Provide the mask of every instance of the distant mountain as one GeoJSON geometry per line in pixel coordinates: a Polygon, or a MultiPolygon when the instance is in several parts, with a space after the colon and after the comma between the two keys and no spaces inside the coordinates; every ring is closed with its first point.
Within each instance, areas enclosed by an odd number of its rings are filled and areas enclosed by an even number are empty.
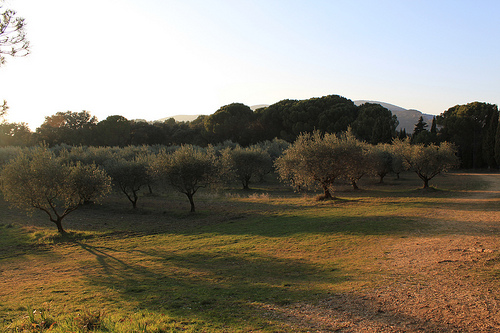
{"type": "Polygon", "coordinates": [[[424,121],[428,124],[428,129],[430,129],[434,115],[429,114],[425,114],[420,111],[412,109],[405,109],[401,107],[391,104],[383,102],[366,100],[357,100],[353,102],[358,106],[367,103],[379,104],[392,112],[392,114],[397,116],[399,123],[397,130],[405,129],[407,134],[413,133],[414,127],[418,121],[421,115],[424,121]]]}
{"type": "Polygon", "coordinates": [[[194,120],[198,118],[201,115],[174,115],[176,116],[172,116],[163,118],[156,120],[159,122],[164,122],[164,121],[169,119],[173,117],[176,122],[189,122],[194,120]]]}
{"type": "Polygon", "coordinates": [[[270,106],[267,104],[260,104],[251,106],[249,107],[253,110],[252,111],[258,110],[256,109],[264,108],[270,106]]]}
{"type": "MultiPolygon", "coordinates": [[[[201,115],[199,114],[197,115],[179,115],[162,118],[157,120],[158,122],[162,122],[171,118],[174,118],[175,121],[180,122],[188,122],[192,121],[196,119],[201,115]]],[[[268,107],[270,105],[266,104],[260,104],[258,105],[254,105],[249,107],[254,111],[260,108],[268,107]]]]}
{"type": "MultiPolygon", "coordinates": [[[[379,104],[391,111],[393,115],[397,116],[399,123],[397,130],[405,129],[407,133],[412,133],[415,125],[418,121],[419,117],[422,116],[424,120],[428,125],[429,130],[432,123],[433,115],[429,114],[425,114],[417,110],[411,109],[405,109],[401,107],[391,104],[383,102],[366,100],[357,100],[353,103],[358,106],[367,103],[379,104]]],[[[156,120],[162,122],[171,118],[175,118],[175,121],[182,122],[186,122],[193,121],[201,115],[177,115],[175,116],[167,117],[156,120]]],[[[268,104],[258,104],[249,107],[254,111],[258,109],[269,106],[268,104]]]]}

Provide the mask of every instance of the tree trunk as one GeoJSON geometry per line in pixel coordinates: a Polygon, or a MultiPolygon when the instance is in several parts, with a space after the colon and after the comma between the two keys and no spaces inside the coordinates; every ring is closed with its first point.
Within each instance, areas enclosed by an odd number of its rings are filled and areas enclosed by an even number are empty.
{"type": "Polygon", "coordinates": [[[53,221],[56,225],[58,229],[58,231],[60,234],[64,234],[67,232],[63,229],[62,224],[62,218],[58,217],[55,221],[53,221]]]}
{"type": "Polygon", "coordinates": [[[423,174],[418,172],[416,172],[419,177],[424,183],[423,189],[428,189],[429,187],[429,180],[433,178],[431,177],[429,178],[423,174]]]}
{"type": "Polygon", "coordinates": [[[133,209],[136,209],[137,205],[138,196],[136,191],[133,191],[133,202],[132,200],[133,209]]]}
{"type": "Polygon", "coordinates": [[[193,194],[191,193],[186,193],[187,196],[189,200],[191,207],[190,213],[191,212],[195,212],[195,206],[193,198],[193,194]]]}
{"type": "Polygon", "coordinates": [[[330,192],[328,187],[324,187],[324,192],[320,199],[321,200],[332,200],[333,198],[330,192]]]}
{"type": "Polygon", "coordinates": [[[359,190],[359,186],[358,188],[357,184],[355,180],[352,180],[351,183],[353,187],[354,190],[359,190]]]}
{"type": "Polygon", "coordinates": [[[243,189],[245,190],[249,190],[249,187],[250,177],[244,177],[244,179],[242,181],[243,189]]]}

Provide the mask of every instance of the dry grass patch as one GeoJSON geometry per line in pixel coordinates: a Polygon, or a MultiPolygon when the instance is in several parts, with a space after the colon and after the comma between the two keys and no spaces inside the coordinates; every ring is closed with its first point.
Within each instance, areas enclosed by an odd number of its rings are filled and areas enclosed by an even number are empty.
{"type": "Polygon", "coordinates": [[[74,232],[65,238],[59,236],[40,214],[28,219],[0,203],[0,250],[0,328],[4,330],[21,326],[28,310],[50,303],[50,316],[57,322],[51,330],[56,332],[79,331],[86,321],[97,332],[164,332],[184,330],[190,332],[287,332],[291,331],[412,332],[494,331],[500,309],[497,297],[500,266],[498,231],[499,194],[494,188],[488,189],[483,185],[497,180],[484,176],[455,174],[435,179],[439,191],[425,193],[415,190],[420,182],[410,174],[401,180],[387,180],[388,185],[380,186],[367,180],[360,191],[351,191],[347,185],[336,193],[340,201],[318,202],[313,200],[315,193],[297,194],[273,184],[256,189],[255,194],[234,190],[232,195],[208,195],[198,197],[198,214],[187,214],[185,198],[175,196],[152,196],[141,198],[142,206],[132,212],[120,197],[111,197],[100,206],[76,211],[67,222],[67,228],[74,232]],[[475,193],[469,191],[476,183],[475,193]]]}

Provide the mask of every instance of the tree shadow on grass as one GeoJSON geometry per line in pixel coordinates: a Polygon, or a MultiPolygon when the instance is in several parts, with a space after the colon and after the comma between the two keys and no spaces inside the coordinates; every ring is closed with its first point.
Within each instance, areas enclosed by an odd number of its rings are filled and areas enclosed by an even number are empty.
{"type": "Polygon", "coordinates": [[[30,243],[29,237],[27,233],[20,229],[16,226],[12,224],[6,224],[0,223],[0,260],[10,258],[21,256],[33,251],[33,247],[30,243]]]}
{"type": "Polygon", "coordinates": [[[325,271],[313,266],[302,260],[282,259],[260,255],[223,253],[215,254],[199,252],[183,253],[179,254],[158,250],[122,252],[105,247],[99,247],[78,243],[85,251],[96,257],[95,265],[101,268],[100,273],[87,275],[89,284],[112,289],[125,304],[135,304],[139,309],[162,312],[166,312],[173,316],[197,320],[223,327],[247,325],[261,325],[268,325],[263,311],[254,305],[257,303],[284,305],[317,297],[328,292],[312,286],[328,283],[337,284],[349,279],[345,272],[331,267],[325,271]]]}
{"type": "Polygon", "coordinates": [[[221,331],[270,331],[277,332],[314,330],[321,331],[332,331],[356,327],[362,329],[365,324],[382,331],[391,331],[408,329],[440,332],[459,331],[456,327],[404,313],[390,306],[381,307],[378,298],[362,292],[336,292],[330,289],[353,278],[334,265],[321,269],[304,260],[286,259],[248,253],[206,253],[199,251],[176,253],[164,250],[118,251],[111,248],[79,244],[83,249],[96,257],[96,264],[102,268],[103,274],[87,274],[88,284],[115,290],[114,302],[134,305],[133,311],[147,311],[168,314],[169,318],[175,318],[192,323],[194,329],[221,331]]]}
{"type": "MultiPolygon", "coordinates": [[[[402,235],[420,230],[425,230],[432,227],[430,223],[416,218],[385,215],[383,216],[334,216],[306,216],[299,214],[291,214],[289,215],[258,215],[236,220],[229,219],[224,223],[209,226],[204,229],[207,233],[213,233],[225,235],[255,235],[269,237],[288,237],[296,235],[316,234],[331,235],[341,234],[367,236],[378,235],[397,236],[402,235]]],[[[181,234],[189,234],[189,232],[184,232],[181,234]]],[[[203,230],[197,230],[198,233],[203,230]]]]}

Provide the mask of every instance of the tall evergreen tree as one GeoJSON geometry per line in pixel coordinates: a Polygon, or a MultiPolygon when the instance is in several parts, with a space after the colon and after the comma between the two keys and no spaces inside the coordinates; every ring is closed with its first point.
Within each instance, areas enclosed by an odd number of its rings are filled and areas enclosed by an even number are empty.
{"type": "Polygon", "coordinates": [[[432,120],[431,128],[430,129],[430,133],[435,134],[437,134],[437,130],[436,117],[434,116],[432,120]]]}
{"type": "Polygon", "coordinates": [[[415,125],[414,129],[413,136],[416,136],[423,131],[427,129],[425,128],[428,127],[428,124],[424,121],[422,116],[420,116],[418,121],[415,125]]]}

